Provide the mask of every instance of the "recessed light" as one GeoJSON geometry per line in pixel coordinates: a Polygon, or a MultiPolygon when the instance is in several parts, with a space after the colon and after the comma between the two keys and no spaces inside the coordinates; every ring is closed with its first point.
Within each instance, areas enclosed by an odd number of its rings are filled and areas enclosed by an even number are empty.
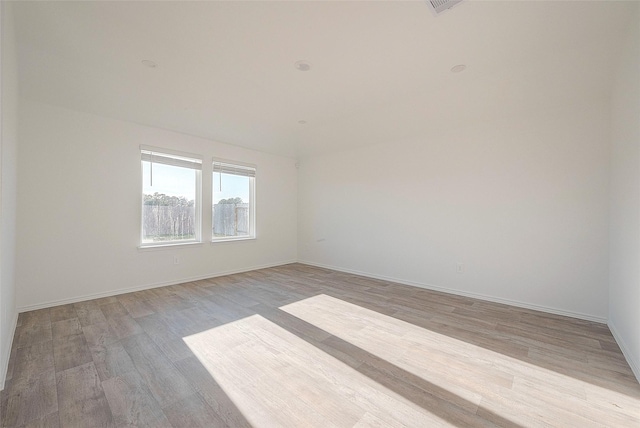
{"type": "Polygon", "coordinates": [[[159,65],[155,62],[150,60],[142,60],[141,63],[145,66],[149,68],[155,68],[159,65]]]}
{"type": "Polygon", "coordinates": [[[294,63],[296,69],[300,71],[309,71],[311,68],[311,64],[307,61],[303,60],[299,60],[294,63]]]}
{"type": "Polygon", "coordinates": [[[299,119],[298,124],[304,125],[307,124],[307,121],[305,120],[300,120],[299,119]]]}
{"type": "Polygon", "coordinates": [[[460,65],[454,65],[456,66],[452,67],[450,71],[453,73],[460,73],[466,70],[467,66],[463,64],[458,64],[460,65]]]}

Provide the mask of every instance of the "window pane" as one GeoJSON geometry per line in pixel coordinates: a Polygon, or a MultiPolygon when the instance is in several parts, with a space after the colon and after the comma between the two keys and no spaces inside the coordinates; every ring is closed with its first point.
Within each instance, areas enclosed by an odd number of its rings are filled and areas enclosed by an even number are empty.
{"type": "Polygon", "coordinates": [[[252,213],[251,200],[252,192],[251,187],[254,179],[251,177],[241,176],[232,174],[213,172],[213,238],[236,237],[248,237],[253,235],[252,224],[252,213]]]}
{"type": "Polygon", "coordinates": [[[196,195],[198,170],[169,165],[142,161],[143,176],[142,239],[142,244],[193,240],[197,240],[196,195]]]}

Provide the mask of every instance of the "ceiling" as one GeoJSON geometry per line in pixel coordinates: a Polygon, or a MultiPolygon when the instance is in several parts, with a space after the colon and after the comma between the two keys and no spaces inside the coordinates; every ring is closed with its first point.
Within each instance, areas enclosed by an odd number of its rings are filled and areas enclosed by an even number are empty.
{"type": "Polygon", "coordinates": [[[22,96],[59,106],[190,134],[284,156],[300,157],[406,138],[423,137],[473,121],[505,120],[519,113],[608,99],[612,66],[633,2],[561,1],[466,1],[436,17],[423,1],[393,1],[123,2],[19,2],[14,4],[22,96]],[[310,62],[311,70],[302,73],[293,66],[298,59],[310,62]],[[468,65],[462,74],[449,72],[457,64],[468,65]],[[142,65],[143,59],[157,62],[155,69],[142,65]]]}

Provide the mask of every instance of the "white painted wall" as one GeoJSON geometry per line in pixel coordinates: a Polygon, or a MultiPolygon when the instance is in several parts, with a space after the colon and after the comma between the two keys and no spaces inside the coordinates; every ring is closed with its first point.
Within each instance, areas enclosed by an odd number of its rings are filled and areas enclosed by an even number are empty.
{"type": "Polygon", "coordinates": [[[640,7],[636,3],[636,10],[632,16],[632,24],[625,43],[620,50],[620,58],[615,75],[612,102],[612,159],[611,166],[610,263],[609,325],[637,377],[640,381],[640,7]]]}
{"type": "Polygon", "coordinates": [[[4,387],[5,380],[17,316],[15,297],[15,291],[16,205],[17,117],[18,103],[17,63],[14,34],[12,7],[10,2],[0,2],[0,21],[2,25],[1,33],[2,37],[0,77],[1,82],[0,169],[0,304],[0,390],[4,387]]]}
{"type": "MultiPolygon", "coordinates": [[[[293,159],[266,154],[177,133],[74,111],[21,99],[20,112],[20,139],[18,171],[18,193],[17,302],[20,310],[99,295],[111,294],[134,288],[177,282],[296,261],[297,173],[293,159]],[[200,154],[210,160],[213,156],[257,164],[257,240],[211,244],[207,242],[199,247],[138,251],[140,229],[140,144],[200,154]],[[173,265],[173,254],[180,254],[180,265],[173,265]]],[[[211,165],[206,161],[203,166],[203,202],[205,207],[211,207],[211,165]]],[[[204,229],[210,228],[210,216],[203,215],[204,229]]]]}
{"type": "Polygon", "coordinates": [[[459,129],[410,141],[400,141],[318,157],[302,158],[299,173],[299,259],[304,262],[452,292],[519,304],[605,322],[607,315],[608,246],[609,105],[606,99],[580,105],[549,107],[521,116],[505,117],[490,123],[463,124],[459,129]],[[455,273],[456,261],[464,264],[464,274],[455,273]]]}

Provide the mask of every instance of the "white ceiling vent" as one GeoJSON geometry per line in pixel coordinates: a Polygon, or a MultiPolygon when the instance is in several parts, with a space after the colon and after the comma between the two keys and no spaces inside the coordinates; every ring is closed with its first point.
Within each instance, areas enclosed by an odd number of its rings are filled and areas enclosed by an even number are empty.
{"type": "Polygon", "coordinates": [[[463,0],[425,0],[435,16],[449,9],[462,1],[463,0]]]}

